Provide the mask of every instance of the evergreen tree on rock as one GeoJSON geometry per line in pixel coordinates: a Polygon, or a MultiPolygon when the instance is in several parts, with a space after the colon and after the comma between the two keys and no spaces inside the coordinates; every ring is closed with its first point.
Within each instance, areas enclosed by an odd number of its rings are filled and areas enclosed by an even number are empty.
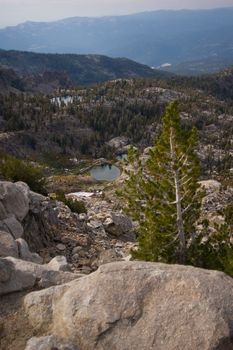
{"type": "Polygon", "coordinates": [[[138,237],[139,245],[138,250],[133,252],[133,257],[139,259],[150,261],[158,261],[168,263],[179,263],[184,264],[189,262],[189,247],[195,239],[196,224],[200,214],[201,201],[203,196],[199,183],[200,169],[199,161],[195,151],[198,141],[196,130],[194,129],[187,131],[182,129],[181,124],[178,107],[178,103],[175,101],[169,104],[163,117],[162,133],[155,143],[155,145],[150,151],[148,160],[142,165],[136,151],[132,149],[129,152],[129,160],[132,164],[136,162],[138,166],[136,171],[130,171],[126,186],[122,194],[127,202],[127,211],[130,216],[138,222],[138,237]]]}

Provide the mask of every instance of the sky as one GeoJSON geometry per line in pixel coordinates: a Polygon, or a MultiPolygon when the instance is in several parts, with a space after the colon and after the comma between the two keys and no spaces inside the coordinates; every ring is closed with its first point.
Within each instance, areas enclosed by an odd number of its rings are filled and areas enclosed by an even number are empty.
{"type": "Polygon", "coordinates": [[[119,15],[161,9],[198,9],[205,8],[228,7],[233,6],[233,0],[0,0],[0,27],[18,24],[29,20],[32,21],[51,21],[68,17],[81,16],[92,16],[119,15]]]}

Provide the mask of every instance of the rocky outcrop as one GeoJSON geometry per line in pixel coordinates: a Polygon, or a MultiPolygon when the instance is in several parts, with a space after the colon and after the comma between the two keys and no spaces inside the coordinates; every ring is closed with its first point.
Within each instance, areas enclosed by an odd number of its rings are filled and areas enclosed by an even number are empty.
{"type": "MultiPolygon", "coordinates": [[[[69,253],[71,258],[72,264],[82,272],[87,273],[91,272],[97,269],[101,264],[125,259],[130,253],[131,248],[135,247],[135,230],[132,222],[130,218],[123,214],[114,193],[104,192],[104,187],[99,186],[98,190],[94,190],[93,192],[83,192],[73,193],[68,196],[83,201],[87,210],[87,213],[78,214],[78,223],[79,227],[82,227],[82,233],[76,234],[76,244],[69,253]]],[[[64,242],[67,250],[67,245],[65,240],[62,240],[62,245],[57,245],[57,248],[64,249],[64,242]]]]}
{"type": "Polygon", "coordinates": [[[104,195],[102,191],[100,191],[93,193],[89,192],[85,192],[83,196],[80,194],[83,192],[68,194],[71,198],[80,200],[80,199],[84,202],[87,209],[87,214],[80,214],[79,217],[80,220],[87,223],[87,225],[94,233],[98,235],[102,235],[102,237],[106,237],[108,234],[118,238],[127,239],[133,241],[135,240],[134,232],[134,228],[131,219],[121,212],[123,211],[119,207],[115,206],[115,199],[109,200],[103,199],[104,195]],[[88,196],[89,193],[92,196],[88,196]]]}
{"type": "MultiPolygon", "coordinates": [[[[13,183],[5,181],[0,181],[0,231],[1,229],[0,238],[0,257],[4,257],[8,256],[19,257],[24,260],[33,261],[38,263],[42,263],[42,260],[37,253],[31,253],[27,243],[23,238],[27,235],[27,231],[24,227],[28,217],[37,211],[38,213],[38,204],[47,199],[40,195],[31,192],[27,184],[21,182],[13,183]]],[[[37,240],[41,240],[43,236],[40,231],[37,237],[37,240]]]]}
{"type": "Polygon", "coordinates": [[[34,251],[39,250],[47,246],[51,238],[50,235],[50,228],[54,225],[59,225],[62,219],[66,219],[71,215],[71,211],[61,202],[53,201],[48,198],[41,195],[30,190],[27,184],[20,182],[15,183],[4,181],[0,181],[0,230],[2,230],[10,233],[14,239],[19,239],[23,238],[27,243],[30,249],[34,251]]]}
{"type": "Polygon", "coordinates": [[[216,192],[214,193],[219,193],[219,192],[221,188],[221,183],[215,180],[202,180],[204,181],[200,181],[200,185],[205,189],[207,195],[208,194],[212,193],[216,192]]]}
{"type": "Polygon", "coordinates": [[[59,205],[56,201],[52,201],[48,198],[34,192],[30,191],[29,196],[30,206],[27,215],[23,221],[24,231],[24,235],[23,237],[27,242],[29,246],[32,251],[38,251],[49,245],[51,240],[51,227],[59,224],[59,205]]]}
{"type": "Polygon", "coordinates": [[[63,221],[69,218],[72,214],[69,208],[60,202],[50,200],[50,199],[34,192],[30,190],[26,183],[20,182],[13,183],[5,181],[0,181],[0,257],[12,256],[37,263],[42,263],[43,259],[38,254],[34,253],[42,250],[51,245],[53,234],[52,228],[63,224],[63,221]]]}
{"type": "MultiPolygon", "coordinates": [[[[83,277],[81,276],[83,275],[60,270],[58,264],[58,262],[54,268],[52,263],[42,265],[18,259],[11,257],[5,258],[0,258],[0,295],[8,294],[14,292],[30,289],[34,287],[45,288],[56,285],[67,283],[77,278],[83,277]]],[[[64,260],[60,267],[64,266],[64,260]]]]}
{"type": "Polygon", "coordinates": [[[125,137],[124,136],[120,136],[112,139],[107,142],[107,145],[113,148],[119,152],[127,152],[127,145],[129,144],[129,140],[125,137]]]}
{"type": "Polygon", "coordinates": [[[206,181],[201,181],[200,184],[204,189],[206,192],[206,194],[203,201],[203,211],[206,213],[215,213],[233,202],[233,188],[228,186],[229,187],[225,187],[221,185],[221,183],[215,180],[204,180],[206,181]]]}
{"type": "Polygon", "coordinates": [[[89,273],[97,269],[100,264],[113,261],[120,260],[129,255],[130,250],[135,239],[131,220],[115,207],[115,201],[104,200],[102,191],[94,191],[90,199],[88,196],[83,199],[87,208],[87,214],[79,214],[73,213],[64,203],[45,197],[30,190],[26,184],[21,182],[14,183],[1,181],[0,184],[2,191],[0,198],[0,231],[6,232],[4,235],[4,242],[0,238],[0,257],[12,256],[36,263],[48,262],[54,257],[61,254],[66,256],[72,267],[82,273],[89,273]],[[15,195],[17,199],[15,204],[11,204],[15,195]],[[6,244],[9,246],[6,250],[6,244]]]}
{"type": "MultiPolygon", "coordinates": [[[[202,218],[207,219],[209,223],[209,228],[212,232],[216,232],[216,227],[225,223],[225,219],[223,213],[223,209],[232,204],[233,202],[233,188],[229,186],[224,186],[219,182],[215,180],[207,180],[203,181],[200,181],[200,184],[205,191],[205,195],[202,201],[202,218]]],[[[202,226],[199,227],[202,228],[202,226]]]]}
{"type": "Polygon", "coordinates": [[[233,348],[233,280],[221,272],[209,271],[185,266],[135,262],[119,262],[101,266],[95,273],[64,285],[29,294],[25,297],[24,306],[30,322],[37,331],[46,332],[70,341],[82,350],[100,350],[104,349],[125,350],[154,349],[159,350],[182,349],[191,350],[195,349],[210,350],[215,349],[224,350],[233,348]]]}

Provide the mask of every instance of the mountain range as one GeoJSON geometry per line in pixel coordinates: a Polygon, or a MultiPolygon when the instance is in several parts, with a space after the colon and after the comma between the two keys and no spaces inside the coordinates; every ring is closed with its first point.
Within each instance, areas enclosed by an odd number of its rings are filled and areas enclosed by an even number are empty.
{"type": "Polygon", "coordinates": [[[110,16],[97,18],[75,17],[53,22],[27,22],[0,30],[0,48],[9,50],[10,49],[49,53],[99,54],[114,57],[125,57],[156,68],[169,62],[169,70],[173,70],[193,74],[200,72],[212,72],[224,68],[233,62],[233,8],[202,10],[154,11],[124,16],[110,16]]]}
{"type": "Polygon", "coordinates": [[[57,88],[66,88],[79,85],[88,85],[110,80],[122,78],[158,77],[169,74],[159,70],[153,69],[149,67],[125,58],[112,58],[100,55],[53,54],[45,54],[28,52],[0,50],[0,92],[10,92],[23,91],[49,93],[57,88]]]}

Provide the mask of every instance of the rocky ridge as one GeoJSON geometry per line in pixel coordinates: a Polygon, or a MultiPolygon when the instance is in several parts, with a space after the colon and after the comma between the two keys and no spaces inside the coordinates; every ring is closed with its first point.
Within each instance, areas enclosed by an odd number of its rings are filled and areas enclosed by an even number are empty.
{"type": "Polygon", "coordinates": [[[97,269],[100,264],[121,259],[126,258],[135,240],[132,222],[119,210],[113,210],[113,205],[102,198],[99,193],[93,194],[90,199],[86,198],[87,214],[80,214],[72,213],[70,209],[61,202],[49,198],[33,192],[29,188],[25,183],[20,182],[14,183],[1,181],[0,184],[0,257],[3,258],[11,257],[37,264],[48,263],[57,256],[64,255],[68,261],[70,270],[77,272],[88,273],[97,269]]]}
{"type": "MultiPolygon", "coordinates": [[[[21,324],[25,324],[25,333],[30,328],[22,309],[22,294],[26,294],[31,290],[39,290],[56,285],[62,285],[76,279],[83,277],[83,273],[87,274],[97,269],[100,264],[111,261],[121,260],[128,255],[134,240],[133,229],[131,221],[121,213],[113,210],[114,206],[104,200],[97,193],[91,198],[91,202],[86,204],[88,208],[87,214],[75,214],[63,203],[30,191],[28,185],[21,182],[13,183],[5,181],[0,181],[0,297],[2,306],[0,312],[0,349],[13,348],[22,349],[25,342],[21,324]],[[14,332],[9,331],[14,328],[14,332]]],[[[57,344],[58,340],[50,337],[46,340],[48,348],[57,344]]],[[[44,349],[44,345],[32,340],[28,346],[32,346],[36,342],[36,349],[44,349]]],[[[63,349],[67,349],[68,344],[64,343],[63,349]]],[[[59,348],[61,343],[59,339],[59,348]]]]}
{"type": "MultiPolygon", "coordinates": [[[[197,269],[192,267],[127,261],[130,257],[130,248],[135,247],[134,224],[122,212],[121,207],[108,186],[99,187],[91,192],[81,193],[87,209],[87,214],[75,214],[62,203],[32,192],[24,182],[13,183],[2,181],[0,187],[0,296],[1,303],[0,318],[0,349],[5,350],[51,350],[55,348],[59,350],[113,349],[117,350],[162,349],[217,349],[221,350],[233,349],[232,287],[232,279],[220,272],[197,269]]],[[[215,180],[201,181],[206,190],[206,196],[203,202],[203,210],[214,216],[218,210],[218,198],[221,198],[221,208],[231,202],[233,193],[231,187],[225,188],[215,180]]],[[[125,176],[124,172],[114,185],[120,186],[125,176]]],[[[72,193],[68,196],[80,199],[80,193],[72,193]]]]}

